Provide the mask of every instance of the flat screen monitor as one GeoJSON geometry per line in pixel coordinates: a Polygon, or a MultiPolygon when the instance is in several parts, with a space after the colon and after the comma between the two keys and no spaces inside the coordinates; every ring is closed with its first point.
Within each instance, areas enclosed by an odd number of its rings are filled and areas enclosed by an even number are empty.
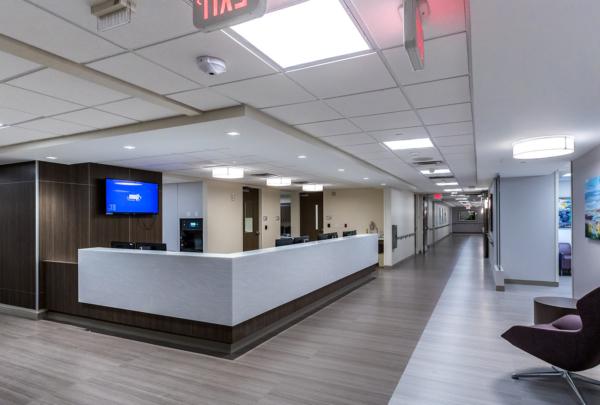
{"type": "Polygon", "coordinates": [[[331,234],[327,233],[322,233],[324,234],[319,234],[318,236],[318,240],[326,240],[331,239],[331,234]]]}
{"type": "Polygon", "coordinates": [[[277,247],[291,245],[293,244],[293,238],[280,238],[282,239],[277,239],[275,244],[276,246],[277,247]]]}
{"type": "Polygon", "coordinates": [[[140,242],[136,243],[136,249],[143,250],[149,250],[164,251],[168,250],[166,244],[162,243],[153,243],[143,242],[140,242]]]}
{"type": "Polygon", "coordinates": [[[147,215],[158,214],[159,207],[158,184],[154,183],[148,183],[128,180],[110,179],[106,179],[106,215],[123,214],[143,214],[147,215]]]}
{"type": "Polygon", "coordinates": [[[116,249],[136,249],[136,246],[134,242],[113,241],[112,241],[111,242],[111,248],[116,249]]]}
{"type": "Polygon", "coordinates": [[[344,231],[343,233],[343,237],[353,236],[357,235],[357,234],[356,230],[351,230],[353,231],[344,231]]]}

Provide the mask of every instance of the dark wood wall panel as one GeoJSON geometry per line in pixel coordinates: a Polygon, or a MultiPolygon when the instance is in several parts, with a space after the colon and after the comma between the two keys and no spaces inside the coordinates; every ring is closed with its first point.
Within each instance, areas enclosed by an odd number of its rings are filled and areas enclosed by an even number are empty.
{"type": "Polygon", "coordinates": [[[36,244],[35,225],[35,200],[36,196],[35,175],[35,163],[30,163],[0,166],[0,302],[5,304],[30,308],[35,308],[36,294],[36,264],[35,248],[36,244]]]}

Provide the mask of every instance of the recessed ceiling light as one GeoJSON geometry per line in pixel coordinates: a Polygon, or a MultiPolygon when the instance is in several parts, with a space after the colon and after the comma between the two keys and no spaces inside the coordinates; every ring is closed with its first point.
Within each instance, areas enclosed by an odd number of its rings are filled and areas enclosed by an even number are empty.
{"type": "Polygon", "coordinates": [[[237,167],[213,167],[212,170],[212,177],[222,179],[239,179],[244,177],[244,169],[237,167]]]}
{"type": "Polygon", "coordinates": [[[455,188],[453,189],[444,189],[444,192],[456,192],[454,191],[459,192],[463,190],[460,188],[455,188]]]}
{"type": "Polygon", "coordinates": [[[425,175],[446,174],[450,173],[452,172],[448,169],[437,169],[433,170],[426,169],[428,170],[421,170],[421,173],[425,175]]]}
{"type": "Polygon", "coordinates": [[[57,157],[53,156],[47,156],[46,159],[51,160],[57,160],[57,157]]]}
{"type": "Polygon", "coordinates": [[[421,148],[432,148],[433,144],[429,138],[419,138],[417,139],[402,140],[390,141],[384,142],[385,145],[392,150],[420,149],[421,148]]]}
{"type": "Polygon", "coordinates": [[[308,192],[319,192],[323,191],[323,185],[321,184],[306,184],[302,186],[303,191],[308,192]]]}
{"type": "Polygon", "coordinates": [[[550,136],[546,137],[532,138],[519,141],[513,144],[513,159],[539,159],[566,155],[574,153],[574,137],[570,136],[550,136]]]}
{"type": "Polygon", "coordinates": [[[308,157],[305,155],[300,155],[296,157],[299,159],[305,159],[308,157]]]}
{"type": "Polygon", "coordinates": [[[127,150],[132,150],[136,149],[136,147],[131,145],[127,145],[122,147],[127,150]]]}
{"type": "Polygon", "coordinates": [[[381,186],[386,186],[386,183],[381,183],[381,186]]]}
{"type": "Polygon", "coordinates": [[[350,16],[339,0],[308,0],[296,5],[284,8],[267,14],[261,18],[234,26],[232,29],[282,67],[286,68],[356,53],[370,49],[369,45],[365,40],[350,16]]]}
{"type": "Polygon", "coordinates": [[[275,177],[271,178],[268,178],[266,181],[267,186],[276,187],[281,187],[290,186],[292,181],[292,179],[287,177],[275,177]]]}
{"type": "Polygon", "coordinates": [[[369,178],[368,177],[364,177],[363,180],[369,180],[369,178]]]}
{"type": "Polygon", "coordinates": [[[227,135],[232,136],[239,136],[240,134],[240,132],[235,131],[234,131],[227,132],[227,135]]]}
{"type": "Polygon", "coordinates": [[[562,176],[563,177],[570,177],[573,175],[571,173],[567,173],[562,176]]]}
{"type": "Polygon", "coordinates": [[[0,124],[0,130],[3,129],[9,128],[10,127],[9,125],[5,125],[1,123],[0,124]]]}
{"type": "Polygon", "coordinates": [[[338,172],[343,172],[346,170],[342,168],[340,168],[339,170],[338,168],[338,172]]]}
{"type": "Polygon", "coordinates": [[[437,186],[449,186],[458,185],[458,182],[439,182],[441,183],[436,183],[437,186]]]}

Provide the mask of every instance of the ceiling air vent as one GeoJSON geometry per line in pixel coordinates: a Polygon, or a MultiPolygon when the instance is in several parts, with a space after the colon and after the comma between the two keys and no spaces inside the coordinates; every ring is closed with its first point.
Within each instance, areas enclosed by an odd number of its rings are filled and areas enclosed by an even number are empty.
{"type": "Polygon", "coordinates": [[[430,160],[424,161],[420,161],[422,160],[416,161],[415,159],[414,164],[420,166],[425,166],[434,165],[432,166],[440,165],[444,163],[443,161],[430,160]]]}
{"type": "Polygon", "coordinates": [[[296,181],[292,183],[295,185],[303,185],[308,184],[308,181],[296,181]]]}
{"type": "Polygon", "coordinates": [[[276,175],[269,173],[255,173],[250,175],[251,177],[264,178],[277,177],[276,175]]]}
{"type": "Polygon", "coordinates": [[[454,179],[454,176],[450,175],[446,176],[428,176],[429,179],[436,180],[450,179],[454,179]]]}
{"type": "Polygon", "coordinates": [[[91,8],[91,13],[97,17],[97,30],[101,32],[122,26],[130,23],[132,14],[135,10],[136,5],[135,0],[107,0],[105,1],[96,2],[91,8]]]}

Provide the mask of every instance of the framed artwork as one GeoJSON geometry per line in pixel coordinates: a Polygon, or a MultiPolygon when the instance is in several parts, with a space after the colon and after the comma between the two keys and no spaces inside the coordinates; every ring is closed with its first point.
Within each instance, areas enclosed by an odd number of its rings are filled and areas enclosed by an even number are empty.
{"type": "Polygon", "coordinates": [[[600,177],[596,177],[587,180],[585,186],[585,237],[595,240],[600,240],[600,177]]]}
{"type": "Polygon", "coordinates": [[[567,229],[572,227],[572,203],[571,198],[559,198],[559,228],[563,229],[567,229]]]}
{"type": "Polygon", "coordinates": [[[462,221],[476,221],[477,219],[477,212],[473,210],[467,210],[463,211],[459,211],[459,220],[462,221]]]}

